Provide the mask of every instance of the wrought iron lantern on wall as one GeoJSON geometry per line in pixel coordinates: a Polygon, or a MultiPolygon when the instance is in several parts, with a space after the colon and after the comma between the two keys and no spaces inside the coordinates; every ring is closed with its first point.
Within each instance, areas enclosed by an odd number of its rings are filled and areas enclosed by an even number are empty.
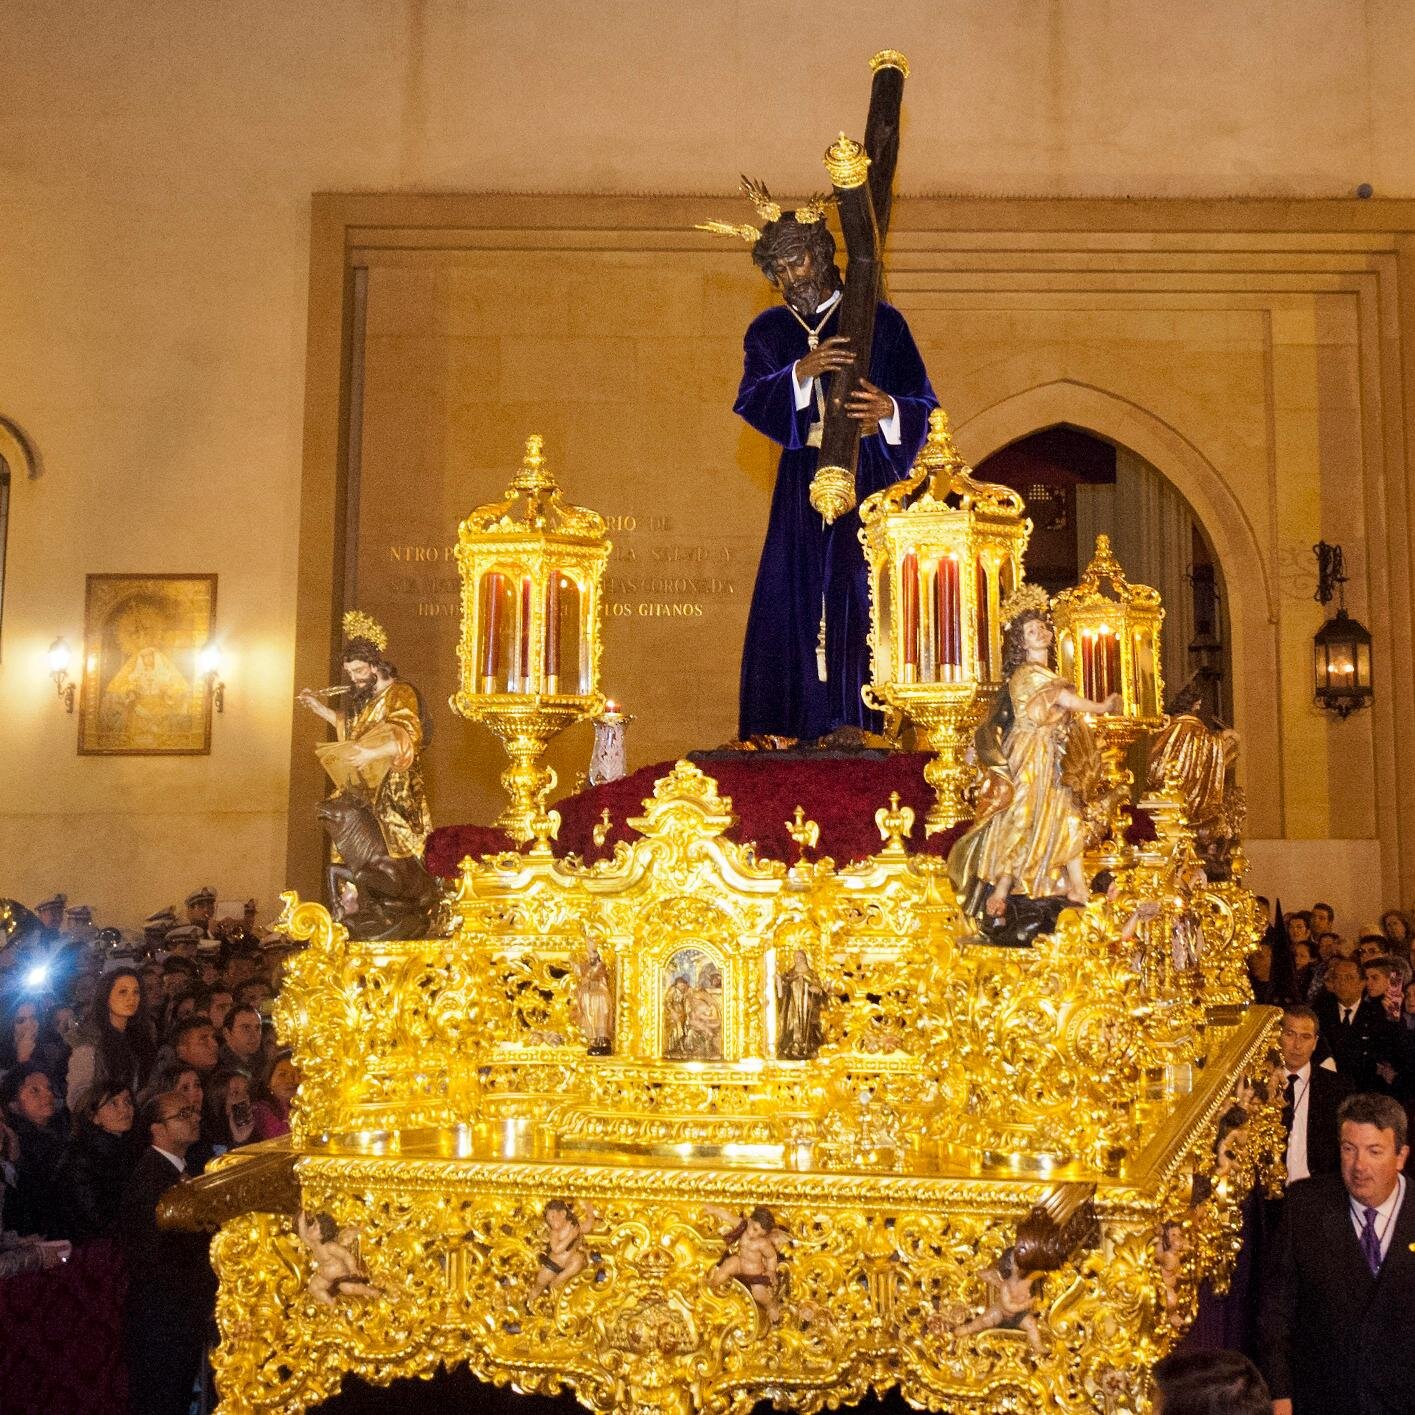
{"type": "Polygon", "coordinates": [[[1340,600],[1335,615],[1324,623],[1314,637],[1314,700],[1319,707],[1337,713],[1343,720],[1352,712],[1370,705],[1373,697],[1372,662],[1372,635],[1360,622],[1349,615],[1344,604],[1344,585],[1347,579],[1341,547],[1322,541],[1313,547],[1318,563],[1318,586],[1315,598],[1325,607],[1334,596],[1340,600]]]}
{"type": "Polygon", "coordinates": [[[461,716],[483,723],[500,738],[512,762],[501,778],[510,800],[495,824],[518,840],[527,840],[557,777],[539,761],[550,739],[573,722],[600,714],[605,702],[599,691],[603,576],[610,549],[604,519],[592,510],[567,504],[545,464],[541,436],[528,437],[523,463],[502,500],[479,507],[460,524],[456,553],[461,581],[462,613],[458,650],[461,685],[450,704],[461,716]]]}
{"type": "Polygon", "coordinates": [[[863,690],[867,703],[882,710],[893,709],[909,718],[937,754],[924,771],[937,799],[925,818],[927,834],[943,831],[969,815],[962,793],[970,773],[962,761],[980,707],[979,692],[995,687],[1001,675],[1000,605],[1022,581],[1022,558],[1032,529],[1020,495],[1008,487],[977,481],[953,443],[946,413],[937,408],[930,416],[930,432],[908,478],[868,497],[860,506],[861,538],[868,564],[871,601],[871,683],[863,690]]]}

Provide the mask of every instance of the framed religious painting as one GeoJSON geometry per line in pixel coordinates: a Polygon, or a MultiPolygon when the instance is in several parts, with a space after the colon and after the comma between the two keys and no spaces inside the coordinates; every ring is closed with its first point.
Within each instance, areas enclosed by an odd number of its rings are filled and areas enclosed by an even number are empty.
{"type": "Polygon", "coordinates": [[[215,574],[93,574],[87,575],[83,669],[80,698],[79,753],[86,755],[199,755],[211,752],[211,690],[198,665],[199,655],[213,637],[217,587],[215,574]]]}

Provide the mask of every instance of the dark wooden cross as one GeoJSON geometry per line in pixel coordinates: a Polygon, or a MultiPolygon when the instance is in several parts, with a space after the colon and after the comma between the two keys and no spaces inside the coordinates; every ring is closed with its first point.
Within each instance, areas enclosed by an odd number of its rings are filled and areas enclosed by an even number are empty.
{"type": "Polygon", "coordinates": [[[857,145],[842,136],[827,155],[826,164],[832,178],[848,259],[840,312],[839,333],[848,339],[856,358],[849,369],[833,375],[824,413],[816,483],[826,485],[834,478],[837,486],[848,487],[847,500],[818,501],[813,489],[812,500],[828,521],[852,508],[862,426],[845,412],[847,398],[869,372],[877,306],[883,281],[883,248],[888,227],[899,144],[902,95],[908,67],[903,55],[887,50],[872,59],[873,82],[863,148],[868,164],[861,160],[857,145]]]}

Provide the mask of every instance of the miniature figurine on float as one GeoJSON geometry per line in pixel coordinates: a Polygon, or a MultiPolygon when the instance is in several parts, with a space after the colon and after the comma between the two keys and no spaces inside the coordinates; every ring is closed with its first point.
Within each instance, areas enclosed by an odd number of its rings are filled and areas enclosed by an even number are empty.
{"type": "Polygon", "coordinates": [[[1085,822],[1068,762],[1095,754],[1082,714],[1115,714],[1124,706],[1118,690],[1099,703],[1080,696],[1067,679],[1050,668],[1053,637],[1048,596],[1038,585],[1019,587],[1003,606],[1003,686],[992,712],[976,733],[978,757],[990,776],[973,828],[958,841],[950,855],[950,876],[965,913],[1000,922],[1007,916],[1014,890],[1031,904],[1030,916],[1036,918],[1052,899],[1084,907],[1091,899],[1084,872],[1085,822]]]}
{"type": "Polygon", "coordinates": [[[339,917],[358,938],[391,938],[429,930],[440,899],[435,884],[423,866],[422,855],[432,824],[420,766],[423,749],[431,739],[432,725],[419,690],[403,680],[387,657],[388,635],[368,614],[352,610],[343,617],[345,642],[341,659],[350,684],[322,690],[303,689],[296,701],[335,729],[337,741],[316,747],[316,753],[337,790],[319,806],[318,815],[336,853],[329,880],[330,895],[341,902],[339,917]]]}

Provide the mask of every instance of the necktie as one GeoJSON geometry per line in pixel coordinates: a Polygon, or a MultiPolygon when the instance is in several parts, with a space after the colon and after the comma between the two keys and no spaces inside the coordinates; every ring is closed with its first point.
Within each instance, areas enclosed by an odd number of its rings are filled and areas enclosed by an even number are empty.
{"type": "Polygon", "coordinates": [[[1295,1090],[1298,1079],[1297,1073],[1288,1073],[1282,1119],[1284,1130],[1291,1132],[1295,1115],[1295,1090]]]}
{"type": "Polygon", "coordinates": [[[1363,1255],[1373,1276],[1378,1274],[1381,1266],[1381,1258],[1380,1243],[1376,1233],[1375,1224],[1377,1210],[1367,1206],[1363,1211],[1365,1222],[1360,1238],[1360,1244],[1363,1255]]]}
{"type": "Polygon", "coordinates": [[[1353,1009],[1343,1007],[1341,1020],[1343,1025],[1349,1025],[1351,1021],[1353,1009]]]}

